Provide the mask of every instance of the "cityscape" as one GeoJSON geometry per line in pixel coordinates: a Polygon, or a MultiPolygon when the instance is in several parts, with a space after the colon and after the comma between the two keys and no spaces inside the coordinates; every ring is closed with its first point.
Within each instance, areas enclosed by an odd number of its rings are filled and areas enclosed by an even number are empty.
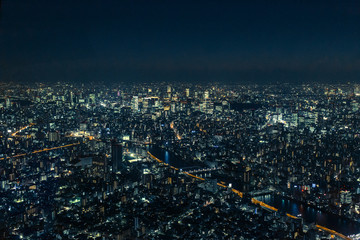
{"type": "Polygon", "coordinates": [[[126,86],[55,84],[20,85],[2,83],[0,95],[4,98],[0,105],[1,173],[1,238],[30,239],[201,239],[325,239],[330,238],[355,239],[360,229],[360,167],[357,160],[359,153],[359,126],[360,86],[355,84],[331,85],[232,85],[154,84],[126,86]]]}
{"type": "Polygon", "coordinates": [[[256,240],[360,240],[360,0],[277,1],[257,0],[246,1],[190,0],[157,1],[150,0],[0,0],[0,240],[256,240]]]}

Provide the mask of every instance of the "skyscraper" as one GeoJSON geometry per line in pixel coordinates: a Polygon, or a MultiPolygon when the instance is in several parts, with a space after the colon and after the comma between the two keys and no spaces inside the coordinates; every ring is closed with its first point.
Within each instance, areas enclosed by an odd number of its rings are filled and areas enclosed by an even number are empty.
{"type": "Polygon", "coordinates": [[[133,96],[132,101],[131,99],[132,103],[131,101],[131,107],[133,111],[137,112],[139,108],[139,100],[138,96],[133,96]]]}
{"type": "Polygon", "coordinates": [[[96,102],[96,95],[93,93],[89,95],[89,103],[91,104],[95,104],[96,102]]]}
{"type": "Polygon", "coordinates": [[[11,102],[10,98],[6,98],[6,108],[10,108],[11,106],[11,102]]]}
{"type": "Polygon", "coordinates": [[[123,165],[122,158],[122,145],[119,143],[115,141],[112,141],[111,146],[111,150],[112,168],[112,172],[116,172],[120,171],[123,165]]]}
{"type": "Polygon", "coordinates": [[[172,93],[172,89],[171,86],[167,86],[167,97],[170,98],[171,98],[172,93]]]}
{"type": "Polygon", "coordinates": [[[72,107],[74,104],[74,96],[72,90],[70,93],[70,103],[72,107]]]}
{"type": "Polygon", "coordinates": [[[204,94],[204,99],[207,100],[209,99],[209,91],[205,91],[204,94]]]}

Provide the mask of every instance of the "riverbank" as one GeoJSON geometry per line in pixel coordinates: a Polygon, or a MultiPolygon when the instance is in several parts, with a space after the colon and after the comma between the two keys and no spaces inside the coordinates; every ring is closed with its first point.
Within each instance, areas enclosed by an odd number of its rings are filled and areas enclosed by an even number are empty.
{"type": "Polygon", "coordinates": [[[308,224],[313,223],[317,224],[347,235],[356,234],[360,232],[360,223],[357,222],[351,219],[346,218],[324,211],[320,208],[309,205],[282,195],[274,193],[272,194],[261,196],[255,198],[282,211],[301,218],[308,224]]]}
{"type": "Polygon", "coordinates": [[[304,204],[307,205],[307,206],[323,212],[329,214],[331,214],[335,216],[340,218],[345,219],[356,222],[359,222],[357,221],[352,219],[346,216],[341,215],[337,215],[339,214],[327,210],[325,206],[321,206],[319,207],[314,204],[308,203],[309,202],[299,200],[292,197],[287,196],[285,193],[282,194],[278,192],[275,192],[277,195],[286,199],[296,202],[300,204],[304,204]]]}
{"type": "MultiPolygon", "coordinates": [[[[324,231],[331,234],[332,235],[337,236],[342,239],[348,240],[352,240],[350,238],[341,233],[318,224],[315,224],[316,228],[321,231],[324,231]]],[[[251,202],[256,205],[259,205],[264,208],[270,211],[273,211],[278,212],[279,209],[265,203],[254,198],[251,198],[251,202]]],[[[160,164],[163,164],[177,171],[181,171],[181,170],[169,164],[164,162],[149,152],[148,151],[149,156],[160,164]]],[[[194,175],[187,172],[182,172],[189,176],[198,179],[202,181],[205,181],[205,179],[194,175]]],[[[235,189],[231,189],[232,191],[242,198],[244,197],[243,193],[235,189]]],[[[285,215],[291,218],[297,219],[299,218],[295,216],[288,213],[285,215]]],[[[217,183],[218,186],[225,188],[227,188],[227,186],[221,183],[217,183]]]]}
{"type": "MultiPolygon", "coordinates": [[[[350,219],[341,217],[324,211],[318,207],[309,205],[282,195],[283,194],[276,194],[272,197],[269,195],[258,197],[255,198],[259,200],[282,211],[290,214],[294,216],[298,216],[304,219],[305,223],[316,223],[327,228],[332,229],[338,232],[342,233],[346,235],[356,234],[360,233],[360,223],[350,219]]],[[[151,153],[165,163],[180,169],[189,169],[196,166],[194,166],[196,163],[185,161],[169,151],[165,149],[154,146],[151,146],[149,149],[151,153]]],[[[219,179],[220,181],[224,181],[224,179],[219,179]]]]}

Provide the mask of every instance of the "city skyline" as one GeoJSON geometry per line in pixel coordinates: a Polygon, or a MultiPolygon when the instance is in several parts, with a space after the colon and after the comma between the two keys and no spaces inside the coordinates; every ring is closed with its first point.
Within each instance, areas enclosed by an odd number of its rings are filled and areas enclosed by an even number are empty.
{"type": "Polygon", "coordinates": [[[0,83],[0,216],[0,238],[11,239],[57,238],[62,239],[187,239],[207,238],[218,239],[360,239],[360,203],[359,128],[360,84],[246,85],[176,84],[156,83],[110,86],[106,84],[80,84],[76,86],[66,83],[42,84],[24,84],[0,83]]]}
{"type": "Polygon", "coordinates": [[[253,1],[185,0],[164,1],[152,0],[0,0],[0,240],[38,239],[123,240],[203,239],[250,240],[332,239],[343,240],[360,240],[360,1],[351,0],[285,1],[253,1]]]}

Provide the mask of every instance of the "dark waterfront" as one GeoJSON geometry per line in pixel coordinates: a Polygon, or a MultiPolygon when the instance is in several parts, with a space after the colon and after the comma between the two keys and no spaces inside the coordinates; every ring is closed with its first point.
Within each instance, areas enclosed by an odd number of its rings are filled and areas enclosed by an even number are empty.
{"type": "Polygon", "coordinates": [[[321,211],[301,203],[286,199],[278,195],[263,195],[255,198],[288,213],[297,216],[302,217],[306,223],[315,223],[326,227],[346,235],[356,234],[360,232],[360,223],[339,217],[339,216],[321,211]]]}
{"type": "MultiPolygon", "coordinates": [[[[339,217],[339,216],[321,211],[301,203],[296,202],[292,200],[286,199],[278,195],[266,195],[257,197],[255,198],[294,216],[298,216],[304,219],[305,223],[309,224],[311,223],[315,223],[326,227],[346,235],[348,235],[360,233],[360,223],[339,217]]],[[[179,168],[186,169],[191,169],[199,167],[197,163],[186,162],[181,160],[178,156],[171,152],[156,146],[150,146],[148,149],[153,155],[172,166],[179,168]]]]}

